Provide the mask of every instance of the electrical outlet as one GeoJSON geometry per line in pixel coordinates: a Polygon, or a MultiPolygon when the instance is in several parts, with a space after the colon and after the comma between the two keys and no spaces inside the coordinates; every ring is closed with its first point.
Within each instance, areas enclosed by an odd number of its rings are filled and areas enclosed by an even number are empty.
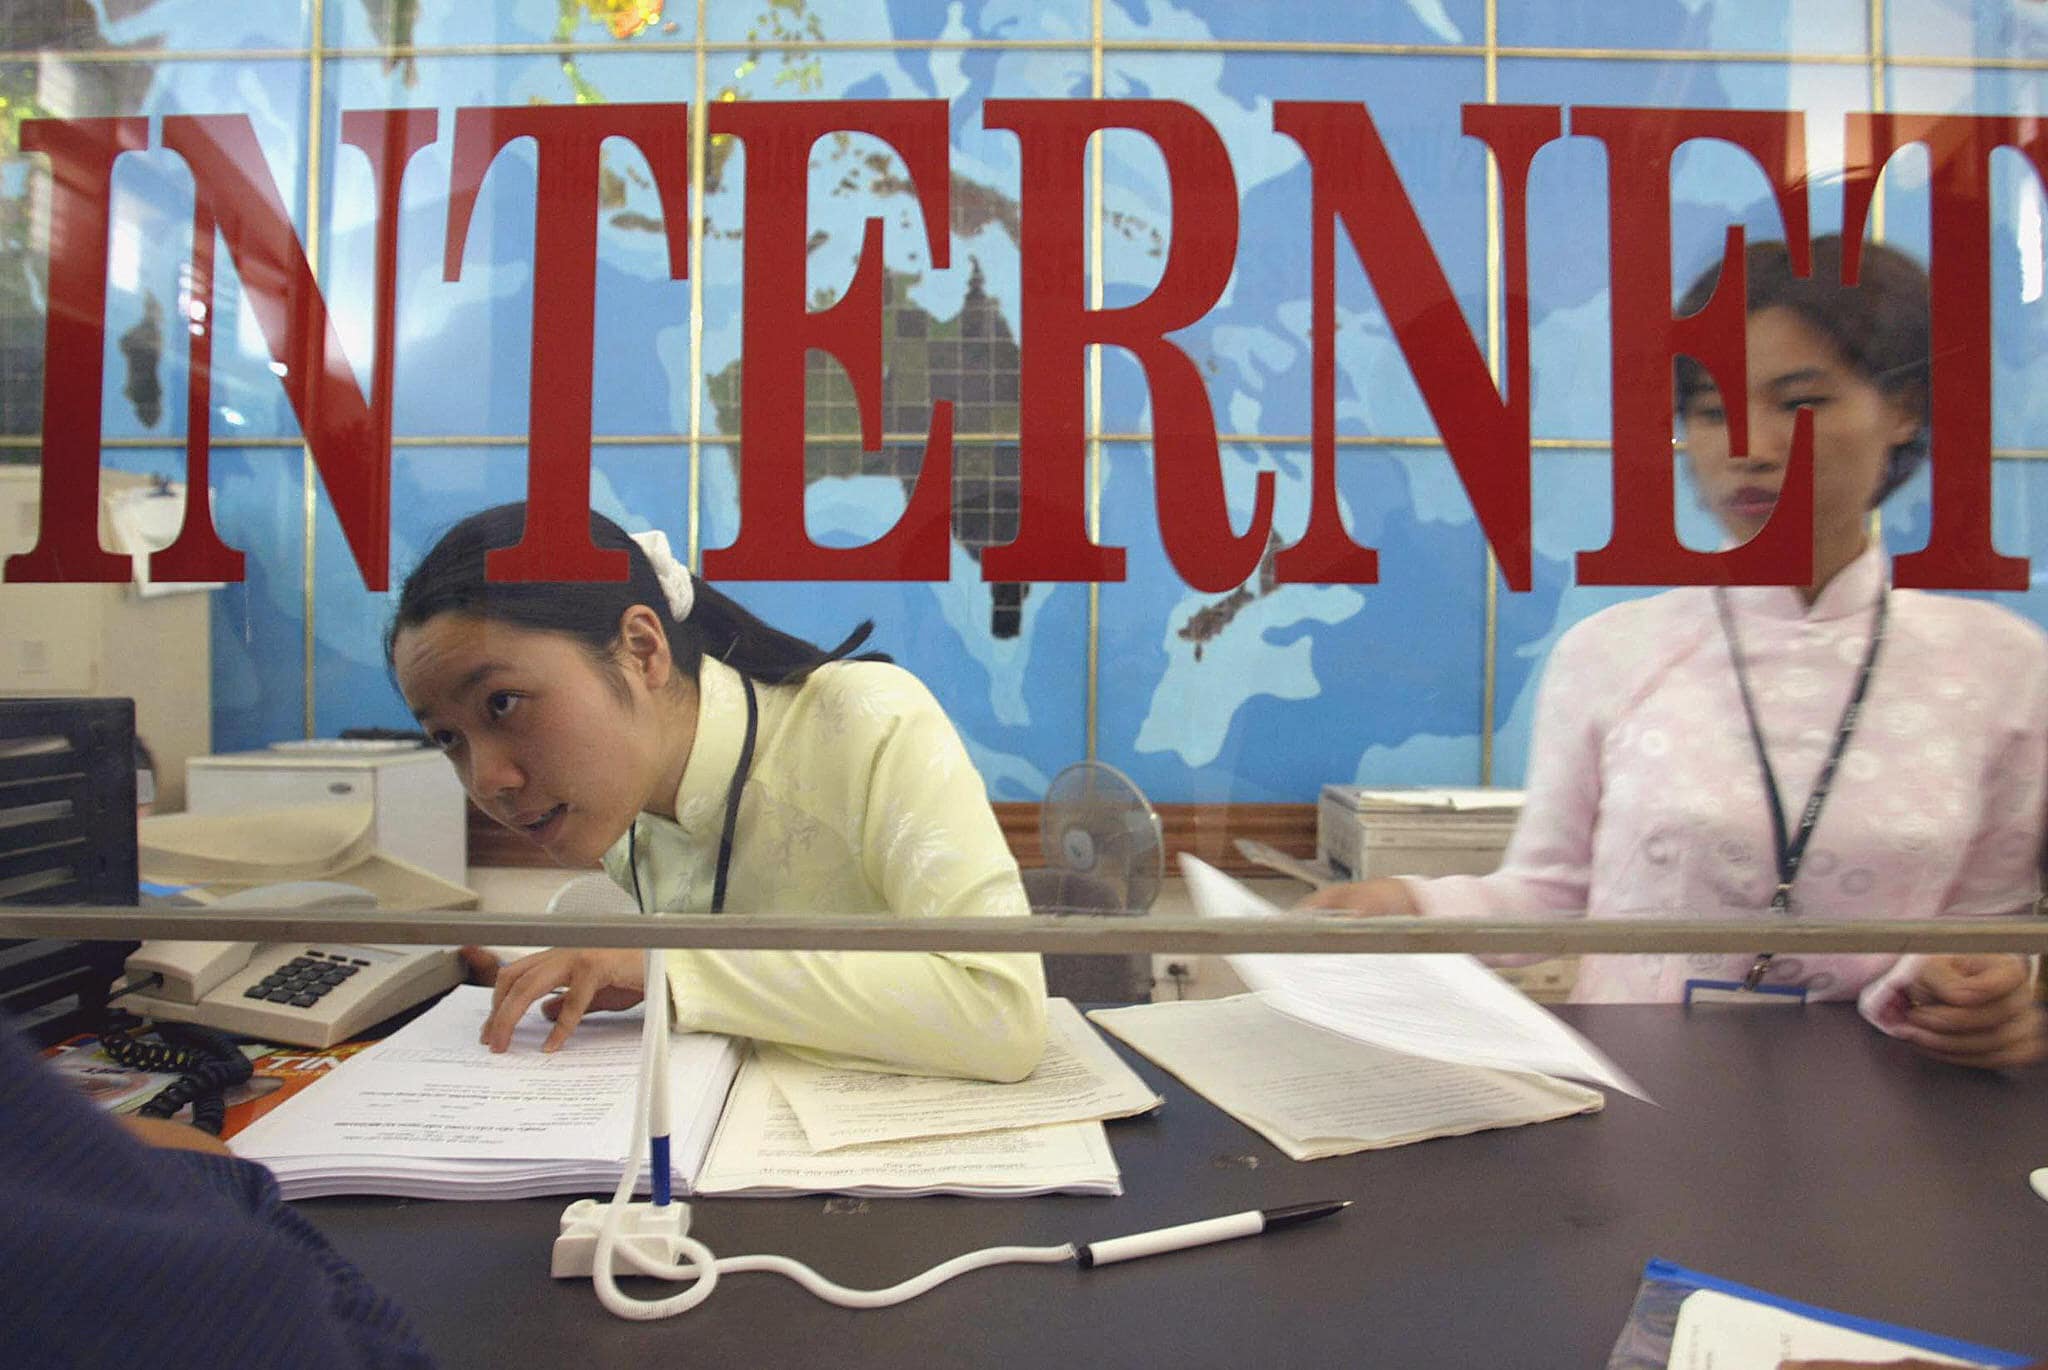
{"type": "Polygon", "coordinates": [[[1167,954],[1153,957],[1154,976],[1153,997],[1155,1001],[1222,998],[1244,993],[1246,988],[1222,957],[1183,954],[1167,954]]]}
{"type": "Polygon", "coordinates": [[[1197,976],[1198,958],[1182,954],[1155,954],[1152,959],[1152,974],[1156,987],[1171,989],[1176,983],[1191,984],[1197,976]]]}

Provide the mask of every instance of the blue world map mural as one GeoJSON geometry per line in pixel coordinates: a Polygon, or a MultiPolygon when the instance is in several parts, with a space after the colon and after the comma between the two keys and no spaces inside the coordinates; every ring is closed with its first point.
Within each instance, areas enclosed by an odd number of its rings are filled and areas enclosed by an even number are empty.
{"type": "MultiPolygon", "coordinates": [[[[950,265],[934,270],[912,187],[892,149],[860,134],[822,140],[812,152],[807,290],[823,306],[853,280],[866,220],[880,218],[886,283],[883,448],[865,453],[844,372],[815,352],[805,381],[807,524],[815,541],[851,545],[880,536],[902,512],[934,399],[955,403],[952,576],[942,583],[741,583],[727,587],[770,622],[827,643],[872,617],[878,645],[927,681],[953,717],[997,800],[1036,800],[1061,766],[1094,753],[1167,802],[1303,802],[1327,781],[1518,784],[1545,653],[1571,623],[1637,591],[1575,585],[1572,559],[1610,534],[1606,165],[1598,142],[1567,137],[1539,153],[1530,180],[1536,563],[1532,590],[1490,594],[1486,543],[1368,280],[1340,237],[1337,334],[1339,486],[1351,534],[1381,556],[1377,585],[1277,584],[1269,566],[1229,594],[1194,593],[1167,563],[1154,514],[1150,393],[1134,360],[1105,348],[1089,412],[1100,542],[1128,548],[1128,579],[1101,585],[988,583],[978,560],[1017,520],[1020,171],[1016,136],[982,126],[989,99],[1110,97],[1180,101],[1202,113],[1229,149],[1242,222],[1234,275],[1220,303],[1175,339],[1200,368],[1215,414],[1228,489],[1242,527],[1258,472],[1276,476],[1278,542],[1298,536],[1308,517],[1310,176],[1299,146],[1272,128],[1275,99],[1363,102],[1371,112],[1476,340],[1487,347],[1492,238],[1486,149],[1458,133],[1461,107],[1481,102],[1807,110],[1814,232],[1840,225],[1841,111],[1877,108],[2039,114],[2039,75],[1967,59],[2048,56],[2048,8],[2021,0],[1892,0],[1877,36],[1862,0],[1501,6],[1491,38],[1482,0],[1381,0],[1340,6],[1064,1],[713,4],[699,35],[695,8],[646,0],[533,0],[493,7],[429,0],[328,0],[316,35],[311,6],[101,0],[23,7],[1,48],[60,47],[62,60],[0,64],[0,430],[27,441],[40,429],[41,263],[32,224],[36,161],[16,151],[15,125],[37,114],[248,113],[360,376],[369,374],[374,210],[367,162],[336,140],[342,111],[409,106],[442,110],[442,136],[411,163],[399,216],[392,570],[402,573],[458,517],[525,492],[536,180],[530,146],[510,146],[486,176],[457,281],[442,278],[453,110],[490,104],[828,99],[943,99],[951,110],[950,265]]],[[[214,748],[225,752],[302,734],[309,697],[315,732],[410,722],[382,662],[390,596],[367,592],[302,449],[268,352],[224,257],[214,299],[213,480],[221,536],[248,555],[248,580],[213,592],[214,748]]],[[[662,208],[639,150],[616,140],[605,149],[596,295],[594,506],[632,529],[663,528],[677,547],[718,548],[737,536],[743,145],[715,138],[706,147],[694,280],[669,280],[662,208]]],[[[180,160],[159,149],[121,159],[110,264],[104,417],[109,466],[181,476],[193,185],[180,160]]],[[[2048,369],[2041,187],[2015,156],[1994,162],[1993,330],[1996,545],[2007,554],[2048,557],[2048,369]]],[[[1141,299],[1161,279],[1172,199],[1160,151],[1136,133],[1098,137],[1099,297],[1110,306],[1141,299]]],[[[1781,235],[1762,171],[1731,146],[1691,144],[1673,168],[1673,274],[1685,282],[1717,255],[1727,225],[1781,235]]],[[[1882,236],[1925,257],[1927,161],[1908,154],[1885,174],[1882,236]]],[[[1924,475],[1882,511],[1886,543],[1911,551],[1928,531],[1924,475]]],[[[1718,535],[1680,483],[1678,520],[1690,545],[1712,547],[1718,535]]],[[[2048,623],[2048,591],[1996,596],[2048,623]]]]}

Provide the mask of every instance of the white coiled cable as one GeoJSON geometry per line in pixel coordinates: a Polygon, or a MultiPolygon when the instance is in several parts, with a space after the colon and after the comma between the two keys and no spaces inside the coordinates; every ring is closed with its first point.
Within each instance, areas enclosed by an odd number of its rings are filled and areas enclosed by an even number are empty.
{"type": "Polygon", "coordinates": [[[631,1147],[596,1242],[592,1277],[601,1306],[615,1315],[630,1320],[657,1320],[688,1311],[710,1297],[722,1273],[768,1272],[786,1276],[823,1301],[854,1309],[880,1308],[904,1302],[962,1274],[995,1265],[1013,1263],[1055,1264],[1077,1259],[1075,1245],[994,1247],[963,1254],[887,1288],[866,1290],[841,1286],[794,1259],[773,1254],[717,1258],[704,1243],[686,1235],[676,1239],[684,1261],[666,1263],[618,1240],[650,1134],[648,1112],[659,1040],[669,1032],[666,974],[661,950],[649,949],[645,974],[646,1002],[631,1147]],[[671,1281],[693,1281],[688,1288],[662,1298],[642,1300],[619,1289],[612,1263],[616,1253],[636,1273],[671,1281]]]}

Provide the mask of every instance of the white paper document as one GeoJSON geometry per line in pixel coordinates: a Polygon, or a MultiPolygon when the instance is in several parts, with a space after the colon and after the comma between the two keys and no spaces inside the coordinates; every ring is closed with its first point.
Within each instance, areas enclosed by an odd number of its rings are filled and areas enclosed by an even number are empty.
{"type": "Polygon", "coordinates": [[[946,1137],[878,1142],[820,1152],[811,1147],[797,1118],[757,1055],[742,1066],[695,1187],[698,1194],[761,1196],[814,1192],[901,1196],[941,1193],[1005,1197],[1059,1192],[1121,1194],[1119,1173],[1101,1122],[1068,1123],[946,1137]]]}
{"type": "Polygon", "coordinates": [[[1149,1111],[1162,1102],[1089,1026],[1070,1001],[1054,998],[1047,1003],[1047,1048],[1040,1065],[1022,1081],[1003,1085],[979,1080],[889,1074],[820,1066],[773,1047],[758,1047],[758,1057],[798,1120],[810,1147],[821,1152],[854,1145],[913,1138],[939,1137],[1123,1117],[1149,1111]]]}
{"type": "MultiPolygon", "coordinates": [[[[1497,1069],[1563,1076],[1604,1084],[1646,1100],[1647,1094],[1593,1045],[1470,956],[1452,954],[1330,955],[1240,954],[1226,959],[1245,984],[1278,1010],[1313,1025],[1396,1052],[1497,1069]]],[[[1271,918],[1285,913],[1233,879],[1183,853],[1182,868],[1195,908],[1207,917],[1271,918]]]]}
{"type": "Polygon", "coordinates": [[[1602,1109],[1605,1097],[1596,1090],[1538,1075],[1501,1071],[1396,1053],[1323,1030],[1276,1011],[1256,994],[1217,1000],[1192,1000],[1096,1010],[1089,1016],[1261,1135],[1294,1160],[1310,1160],[1488,1129],[1534,1123],[1602,1109]]]}
{"type": "Polygon", "coordinates": [[[1775,1366],[1782,1360],[1815,1358],[1878,1363],[1908,1358],[1939,1365],[1968,1366],[1981,1364],[1949,1357],[1884,1337],[1816,1320],[1791,1311],[1705,1288],[1689,1294],[1680,1306],[1667,1365],[1674,1370],[1728,1370],[1732,1367],[1775,1366]]]}
{"type": "MultiPolygon", "coordinates": [[[[505,1197],[602,1189],[614,1183],[630,1142],[642,1025],[639,1012],[591,1015],[558,1053],[538,1050],[552,1024],[535,1011],[516,1026],[509,1051],[495,1055],[477,1040],[490,1006],[491,990],[466,985],[389,1038],[340,1064],[316,1087],[303,1092],[232,1139],[235,1153],[271,1166],[287,1198],[323,1193],[390,1193],[429,1197],[505,1197]]],[[[740,1049],[729,1038],[684,1033],[671,1043],[670,1080],[675,1178],[687,1187],[701,1161],[738,1063],[740,1049]]]]}

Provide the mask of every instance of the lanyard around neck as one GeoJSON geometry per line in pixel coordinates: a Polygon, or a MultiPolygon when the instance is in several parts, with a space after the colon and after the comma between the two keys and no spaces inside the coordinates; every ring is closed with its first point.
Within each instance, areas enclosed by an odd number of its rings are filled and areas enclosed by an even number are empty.
{"type": "MultiPolygon", "coordinates": [[[[740,678],[745,692],[747,715],[742,747],[729,788],[724,811],[714,882],[711,913],[723,913],[731,858],[734,846],[738,807],[754,754],[758,725],[758,699],[752,679],[742,673],[740,678]]],[[[644,914],[647,910],[641,888],[637,857],[637,836],[638,820],[637,815],[629,830],[628,860],[636,903],[644,914]]]]}
{"type": "Polygon", "coordinates": [[[1792,885],[1830,789],[1840,760],[1855,729],[1885,633],[1888,613],[1888,588],[1881,588],[1873,610],[1870,638],[1832,744],[1805,805],[1796,832],[1788,834],[1785,811],[1747,677],[1745,662],[1725,591],[1716,588],[1715,599],[1769,805],[1778,882],[1769,907],[1776,913],[1789,912],[1792,885]]]}

